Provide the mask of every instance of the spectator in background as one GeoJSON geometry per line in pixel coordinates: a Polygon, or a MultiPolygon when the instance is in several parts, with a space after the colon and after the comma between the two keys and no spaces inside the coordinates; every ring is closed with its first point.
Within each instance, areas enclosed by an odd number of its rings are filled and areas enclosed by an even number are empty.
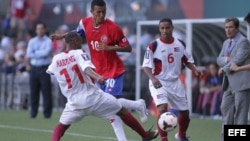
{"type": "Polygon", "coordinates": [[[132,49],[131,53],[123,52],[118,52],[118,54],[121,58],[124,61],[125,65],[133,65],[133,66],[135,65],[136,51],[136,37],[135,35],[131,33],[131,29],[127,26],[123,26],[122,30],[125,37],[127,37],[128,40],[130,44],[132,49]]]}
{"type": "Polygon", "coordinates": [[[1,40],[1,47],[2,51],[6,54],[9,54],[10,53],[13,42],[13,41],[10,36],[9,32],[8,32],[6,29],[3,33],[1,40]]]}
{"type": "Polygon", "coordinates": [[[140,45],[145,52],[146,48],[148,45],[152,40],[153,39],[151,34],[146,30],[148,29],[146,29],[142,31],[142,34],[140,38],[140,45]]]}
{"type": "Polygon", "coordinates": [[[10,54],[6,54],[5,57],[4,62],[2,68],[2,82],[3,86],[1,90],[3,95],[6,95],[3,97],[6,97],[6,104],[4,106],[8,109],[13,109],[14,107],[14,91],[13,87],[14,88],[15,70],[15,60],[14,56],[10,54]]]}
{"type": "Polygon", "coordinates": [[[12,33],[17,33],[17,40],[21,40],[24,39],[25,32],[27,29],[27,21],[26,23],[27,18],[31,13],[29,5],[28,0],[10,0],[9,3],[9,5],[7,13],[10,18],[10,28],[12,33]]]}
{"type": "Polygon", "coordinates": [[[215,63],[209,63],[207,66],[207,76],[202,83],[200,87],[201,92],[198,97],[197,108],[198,108],[197,110],[201,112],[203,115],[214,116],[221,115],[220,108],[219,108],[221,103],[222,97],[222,75],[218,75],[218,71],[219,69],[217,64],[215,63]]]}
{"type": "Polygon", "coordinates": [[[217,59],[217,63],[220,67],[219,74],[223,74],[223,89],[224,91],[221,106],[222,117],[223,121],[222,126],[222,136],[221,140],[224,141],[224,125],[239,125],[248,124],[248,115],[250,99],[250,82],[249,84],[250,76],[250,71],[243,71],[235,72],[230,70],[230,66],[234,63],[240,66],[245,65],[250,63],[250,44],[248,40],[241,34],[239,29],[240,25],[239,19],[233,17],[225,19],[225,31],[227,38],[223,43],[222,49],[217,59]]]}
{"type": "Polygon", "coordinates": [[[50,38],[45,34],[46,32],[46,25],[43,23],[39,22],[36,26],[36,34],[38,35],[29,40],[28,44],[27,49],[26,55],[29,61],[30,67],[30,118],[36,118],[36,117],[38,113],[40,94],[40,90],[42,92],[43,100],[43,110],[44,118],[50,118],[52,114],[52,90],[51,77],[50,75],[46,73],[46,70],[51,61],[52,57],[52,42],[50,38]]]}
{"type": "Polygon", "coordinates": [[[26,53],[26,51],[27,45],[25,41],[19,41],[18,43],[17,41],[16,50],[14,54],[15,59],[18,60],[20,57],[25,55],[26,53]]]}
{"type": "Polygon", "coordinates": [[[26,109],[27,109],[28,105],[28,97],[30,92],[29,91],[29,75],[27,69],[26,70],[27,63],[25,59],[26,49],[27,45],[25,41],[19,41],[17,44],[17,49],[14,55],[16,62],[16,75],[15,79],[16,97],[16,106],[17,110],[26,109]]]}

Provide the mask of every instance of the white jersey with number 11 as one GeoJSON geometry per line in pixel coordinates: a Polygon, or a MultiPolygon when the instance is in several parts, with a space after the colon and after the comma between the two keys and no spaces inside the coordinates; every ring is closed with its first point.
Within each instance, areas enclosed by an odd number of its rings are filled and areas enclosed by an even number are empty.
{"type": "Polygon", "coordinates": [[[94,104],[98,101],[99,96],[97,91],[101,91],[95,85],[93,81],[88,75],[84,73],[84,70],[88,67],[95,69],[94,65],[91,63],[90,58],[84,51],[79,49],[80,50],[72,50],[67,52],[63,52],[58,54],[54,56],[52,62],[49,66],[47,70],[47,73],[54,75],[58,82],[62,93],[67,99],[69,104],[71,103],[73,107],[82,108],[86,108],[93,105],[94,104]]]}

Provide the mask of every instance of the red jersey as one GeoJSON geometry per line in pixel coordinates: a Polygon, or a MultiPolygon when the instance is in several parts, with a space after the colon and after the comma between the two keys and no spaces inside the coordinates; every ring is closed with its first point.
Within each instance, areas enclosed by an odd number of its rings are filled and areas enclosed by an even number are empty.
{"type": "Polygon", "coordinates": [[[28,1],[26,0],[10,0],[9,4],[11,9],[11,16],[13,16],[17,18],[20,18],[21,19],[25,17],[25,13],[27,8],[28,8],[29,4],[28,6],[28,1]]]}
{"type": "Polygon", "coordinates": [[[114,78],[120,75],[125,72],[125,68],[123,63],[119,56],[117,55],[116,51],[109,51],[97,50],[96,47],[100,44],[98,43],[103,43],[107,45],[113,46],[117,45],[121,47],[124,47],[129,45],[129,43],[127,39],[124,35],[122,31],[119,26],[112,21],[108,19],[105,19],[104,23],[98,27],[94,27],[93,19],[92,17],[88,17],[81,20],[77,29],[77,32],[81,32],[82,35],[86,37],[91,57],[91,59],[96,68],[96,72],[106,78],[114,78]]]}

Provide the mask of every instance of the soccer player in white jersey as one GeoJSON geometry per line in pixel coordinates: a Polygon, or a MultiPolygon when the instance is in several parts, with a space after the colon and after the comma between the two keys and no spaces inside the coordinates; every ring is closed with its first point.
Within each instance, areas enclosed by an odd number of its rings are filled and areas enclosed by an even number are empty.
{"type": "Polygon", "coordinates": [[[99,82],[100,84],[104,85],[105,79],[94,71],[95,68],[87,54],[81,49],[82,38],[75,32],[70,32],[66,35],[65,40],[67,44],[67,50],[58,54],[54,56],[52,62],[47,69],[47,73],[54,75],[59,84],[61,90],[63,95],[67,98],[67,102],[65,108],[62,113],[60,119],[59,123],[54,129],[52,137],[52,141],[59,141],[66,131],[71,124],[77,122],[86,116],[91,115],[99,117],[108,119],[114,115],[118,115],[126,125],[127,125],[141,136],[143,141],[150,141],[158,136],[158,131],[145,131],[139,122],[133,117],[131,113],[121,106],[120,102],[116,98],[111,95],[107,94],[100,89],[95,85],[95,81],[99,82]]]}
{"type": "MultiPolygon", "coordinates": [[[[179,78],[181,72],[181,68],[183,64],[194,72],[197,76],[202,75],[201,71],[196,68],[193,58],[191,54],[187,52],[184,42],[178,39],[173,37],[172,34],[174,27],[170,18],[165,18],[159,21],[159,25],[160,37],[154,41],[149,44],[146,51],[143,62],[143,68],[145,72],[149,78],[149,88],[153,99],[157,107],[159,113],[158,120],[160,115],[168,110],[168,103],[171,108],[178,110],[178,120],[179,128],[178,132],[175,136],[176,140],[181,141],[188,141],[188,138],[186,136],[186,132],[188,128],[190,120],[188,107],[188,103],[184,87],[179,78]]],[[[161,137],[161,141],[168,141],[167,132],[162,131],[158,126],[158,129],[161,137]]]]}

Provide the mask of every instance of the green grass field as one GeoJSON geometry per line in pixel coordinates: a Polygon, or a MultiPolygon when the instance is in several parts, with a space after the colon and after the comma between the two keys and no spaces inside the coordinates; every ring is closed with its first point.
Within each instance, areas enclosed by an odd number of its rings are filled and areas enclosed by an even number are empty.
{"type": "MultiPolygon", "coordinates": [[[[0,111],[0,140],[3,141],[50,141],[53,128],[58,122],[60,112],[54,112],[51,119],[44,119],[41,112],[36,119],[30,119],[28,111],[0,111]]],[[[96,118],[91,116],[92,117],[88,117],[77,123],[72,125],[64,136],[63,135],[62,141],[116,141],[116,138],[112,128],[108,121],[108,120],[96,118]]],[[[220,137],[221,124],[221,120],[201,119],[193,117],[192,116],[189,129],[187,134],[190,136],[190,141],[218,141],[220,137]]],[[[140,137],[133,131],[128,127],[124,125],[125,130],[127,137],[129,141],[141,141],[140,137]]],[[[146,128],[144,129],[149,129],[153,124],[156,129],[155,121],[154,117],[150,116],[148,122],[142,125],[146,128]]],[[[177,130],[177,129],[169,133],[169,141],[175,141],[174,136],[177,130]]],[[[159,136],[156,140],[155,141],[159,140],[159,136]]],[[[137,117],[136,113],[133,114],[137,117]]]]}

